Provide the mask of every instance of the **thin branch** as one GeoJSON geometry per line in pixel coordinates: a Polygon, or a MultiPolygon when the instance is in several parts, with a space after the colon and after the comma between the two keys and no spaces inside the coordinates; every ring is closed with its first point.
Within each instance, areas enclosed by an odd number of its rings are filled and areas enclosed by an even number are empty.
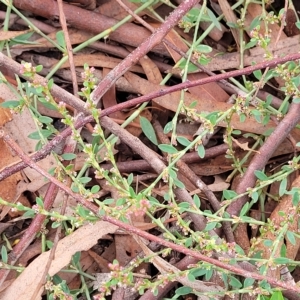
{"type": "Polygon", "coordinates": [[[162,25],[138,47],[129,54],[125,59],[103,78],[103,80],[101,81],[93,92],[91,96],[92,101],[96,104],[99,102],[102,97],[114,83],[117,79],[123,75],[132,66],[138,62],[140,58],[147,54],[152,48],[160,43],[165,36],[178,22],[193,6],[199,2],[199,0],[189,0],[182,3],[170,14],[162,25]]]}
{"type": "Polygon", "coordinates": [[[73,90],[74,95],[77,96],[78,94],[78,88],[77,79],[74,61],[72,45],[70,39],[69,35],[65,16],[64,11],[63,4],[62,0],[57,0],[59,11],[59,17],[61,26],[63,30],[67,50],[68,54],[68,58],[70,65],[71,74],[72,78],[73,90]]]}

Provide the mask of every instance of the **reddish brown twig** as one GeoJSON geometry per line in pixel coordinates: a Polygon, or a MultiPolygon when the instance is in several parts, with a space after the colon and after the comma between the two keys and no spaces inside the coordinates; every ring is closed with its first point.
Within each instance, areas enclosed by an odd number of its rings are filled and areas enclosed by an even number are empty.
{"type": "Polygon", "coordinates": [[[178,22],[194,5],[198,3],[199,0],[188,0],[190,1],[185,1],[176,8],[172,12],[161,26],[149,37],[134,50],[118,65],[111,71],[103,79],[92,93],[91,98],[94,103],[98,103],[102,97],[119,77],[121,77],[129,68],[137,63],[141,57],[142,57],[152,50],[154,46],[158,45],[169,31],[175,26],[178,22]]]}
{"type": "MultiPolygon", "coordinates": [[[[115,26],[118,22],[118,20],[111,18],[99,13],[91,11],[69,4],[63,3],[63,6],[67,22],[71,26],[87,32],[98,34],[115,26]]],[[[112,29],[109,34],[109,39],[116,41],[122,44],[138,47],[150,34],[148,30],[132,23],[126,23],[114,31],[112,29]],[[134,39],[133,37],[134,32],[134,39]]],[[[53,20],[59,16],[58,6],[56,1],[50,0],[42,0],[44,1],[36,0],[27,1],[21,0],[14,0],[13,5],[18,8],[28,12],[53,20]]],[[[162,44],[155,47],[151,50],[159,54],[168,55],[168,52],[162,44]]]]}

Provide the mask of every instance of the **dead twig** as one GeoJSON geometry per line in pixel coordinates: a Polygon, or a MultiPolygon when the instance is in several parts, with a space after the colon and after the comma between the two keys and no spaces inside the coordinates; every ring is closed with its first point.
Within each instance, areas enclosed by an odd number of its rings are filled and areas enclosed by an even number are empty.
{"type": "Polygon", "coordinates": [[[66,46],[68,54],[68,58],[70,65],[71,74],[72,78],[73,90],[74,95],[78,95],[78,88],[76,72],[75,68],[74,61],[72,46],[69,35],[65,16],[63,7],[63,3],[62,0],[57,0],[59,11],[59,17],[61,26],[63,31],[66,44],[66,46]]]}

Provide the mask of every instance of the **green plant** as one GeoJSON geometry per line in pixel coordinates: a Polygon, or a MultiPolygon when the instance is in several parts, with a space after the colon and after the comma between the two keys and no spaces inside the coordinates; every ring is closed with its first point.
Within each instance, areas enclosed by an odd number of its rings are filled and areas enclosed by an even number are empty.
{"type": "MultiPolygon", "coordinates": [[[[18,100],[9,101],[2,104],[20,114],[25,108],[29,110],[38,130],[27,136],[37,141],[36,150],[41,149],[61,135],[53,125],[53,119],[40,114],[37,108],[38,102],[57,111],[63,116],[62,121],[72,133],[72,138],[77,144],[78,149],[87,156],[80,172],[75,172],[72,161],[77,156],[73,153],[53,153],[58,163],[54,170],[46,170],[61,183],[67,176],[71,181],[70,189],[64,190],[77,194],[82,203],[74,207],[71,216],[46,209],[42,197],[36,197],[36,203],[31,209],[19,203],[13,204],[1,198],[0,203],[16,210],[25,212],[24,217],[32,218],[38,214],[45,216],[53,229],[63,225],[67,234],[71,234],[77,228],[87,223],[92,223],[102,218],[106,220],[117,219],[127,226],[135,216],[146,216],[163,235],[164,239],[179,246],[184,254],[186,248],[209,257],[213,256],[228,265],[227,269],[208,261],[198,261],[190,265],[183,271],[171,269],[159,275],[156,280],[136,278],[135,269],[143,263],[153,262],[157,257],[170,255],[170,248],[163,249],[154,254],[137,257],[126,266],[122,266],[115,260],[110,265],[110,279],[99,288],[98,299],[103,299],[119,286],[132,288],[142,294],[149,288],[156,294],[160,285],[177,280],[184,286],[175,289],[175,295],[170,299],[177,299],[186,294],[204,295],[210,298],[227,295],[252,294],[262,299],[283,299],[281,291],[268,276],[268,270],[286,265],[290,268],[300,265],[295,259],[288,258],[284,240],[295,245],[300,234],[290,228],[294,217],[299,211],[299,187],[288,188],[287,177],[298,169],[300,156],[296,155],[274,172],[269,173],[263,168],[253,171],[254,184],[238,192],[228,189],[224,190],[218,208],[203,208],[203,196],[193,195],[180,198],[180,194],[186,187],[180,176],[180,162],[184,155],[193,150],[198,152],[199,157],[204,158],[207,151],[202,141],[205,136],[214,132],[220,124],[225,124],[224,141],[228,146],[226,158],[231,160],[233,167],[232,173],[228,177],[228,182],[235,176],[245,176],[252,153],[256,153],[270,135],[270,131],[259,134],[243,134],[232,125],[235,117],[243,124],[250,117],[265,127],[273,117],[280,120],[299,103],[299,66],[295,61],[278,65],[274,70],[256,70],[253,74],[253,80],[243,77],[243,83],[236,84],[243,89],[236,97],[234,104],[227,109],[210,112],[199,112],[196,108],[197,103],[185,104],[186,91],[182,90],[178,108],[171,120],[164,126],[163,134],[171,133],[171,142],[161,142],[151,122],[140,116],[141,127],[146,137],[165,155],[166,165],[162,162],[156,166],[157,177],[145,188],[139,187],[132,172],[125,176],[119,171],[114,152],[114,146],[117,140],[117,133],[137,151],[142,146],[138,140],[135,145],[129,143],[135,140],[119,129],[109,128],[91,96],[97,84],[93,69],[85,65],[83,75],[84,83],[79,95],[84,101],[81,114],[75,118],[69,113],[64,102],[56,103],[51,91],[54,84],[53,79],[43,83],[35,81],[36,74],[42,70],[42,66],[35,67],[24,61],[20,74],[29,81],[23,82],[18,79],[18,88],[13,90],[19,95],[18,100]],[[278,195],[270,195],[277,200],[285,195],[292,197],[291,215],[280,211],[282,219],[279,225],[266,219],[265,213],[259,221],[248,214],[257,202],[263,210],[268,195],[266,188],[279,181],[278,195]],[[238,245],[219,237],[215,232],[227,222],[235,227],[246,224],[251,228],[260,227],[260,236],[252,240],[248,255],[238,245]],[[286,84],[280,89],[285,96],[279,108],[272,106],[271,97],[264,101],[258,97],[258,91],[273,78],[281,78],[286,84]],[[191,141],[177,134],[176,129],[181,115],[188,122],[201,122],[202,132],[191,141]],[[88,143],[83,139],[79,129],[78,122],[85,118],[84,114],[92,116],[93,126],[92,142],[88,143]],[[254,138],[255,144],[244,148],[248,153],[241,159],[235,154],[235,143],[240,135],[254,138]],[[223,283],[217,290],[204,291],[199,282],[206,282],[219,273],[223,283]],[[102,188],[94,180],[105,180],[107,187],[113,189],[117,197],[98,198],[102,188]],[[239,262],[246,262],[258,269],[257,278],[247,277],[248,273],[239,266],[239,262]],[[269,257],[262,257],[256,247],[260,243],[271,249],[269,257]],[[237,214],[230,209],[245,195],[251,200],[241,204],[237,214]],[[193,216],[204,222],[201,230],[189,220],[186,215],[194,221],[193,216]],[[166,189],[161,196],[155,190],[159,183],[166,184],[166,189]],[[171,229],[166,222],[170,216],[176,221],[176,230],[171,229]],[[100,164],[107,160],[111,165],[110,169],[104,169],[100,164]],[[111,130],[115,135],[107,135],[104,128],[111,130]],[[231,266],[239,267],[242,273],[238,273],[231,266]],[[269,232],[276,236],[272,241],[268,236],[269,232]],[[96,209],[90,211],[91,203],[96,209]],[[93,174],[87,171],[93,167],[93,174]]],[[[185,57],[174,64],[181,69],[182,82],[186,82],[189,74],[210,61],[206,55],[212,51],[211,47],[201,44],[209,29],[199,36],[199,23],[209,18],[212,22],[209,28],[218,27],[223,16],[216,18],[203,1],[202,9],[192,9],[179,24],[187,31],[194,27],[194,38],[185,57]]],[[[80,253],[76,253],[67,271],[79,273],[82,285],[78,291],[70,290],[66,282],[56,275],[47,282],[48,299],[66,299],[84,294],[87,299],[91,299],[92,288],[88,287],[87,280],[95,279],[82,271],[80,263],[80,253]]],[[[251,24],[251,41],[246,44],[242,39],[240,52],[242,56],[245,50],[257,45],[264,50],[266,59],[272,59],[272,52],[268,50],[270,42],[268,24],[282,21],[282,14],[269,13],[261,19],[257,18],[251,24]],[[267,29],[265,34],[258,33],[263,20],[267,29]]],[[[48,76],[49,79],[67,58],[67,51],[63,37],[59,32],[55,46],[65,55],[48,76]]],[[[73,52],[78,51],[97,39],[104,37],[128,20],[129,16],[116,25],[87,42],[76,47],[73,52]]],[[[20,269],[9,264],[6,246],[1,248],[2,261],[1,268],[20,269]]],[[[245,30],[244,19],[249,0],[241,10],[241,18],[234,27],[245,30]]],[[[137,117],[147,104],[140,106],[123,124],[124,128],[137,117]]],[[[137,12],[157,2],[133,1],[142,4],[137,12]]],[[[200,183],[206,197],[213,203],[204,183],[200,183]]],[[[143,158],[149,155],[154,161],[155,157],[148,149],[143,158]]],[[[234,5],[233,9],[241,8],[242,0],[234,5]]],[[[171,75],[167,75],[161,84],[165,84],[171,75]]],[[[47,242],[49,249],[54,245],[47,242]]],[[[20,13],[12,6],[13,11],[20,13]]]]}

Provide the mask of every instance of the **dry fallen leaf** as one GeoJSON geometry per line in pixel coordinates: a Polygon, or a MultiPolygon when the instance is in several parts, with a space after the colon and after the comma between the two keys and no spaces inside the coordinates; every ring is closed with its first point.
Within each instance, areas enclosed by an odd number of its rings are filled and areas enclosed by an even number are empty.
{"type": "MultiPolygon", "coordinates": [[[[80,228],[68,236],[59,241],[57,247],[55,254],[55,257],[52,261],[48,275],[53,276],[57,273],[71,261],[72,255],[79,251],[86,251],[96,244],[99,239],[106,234],[113,233],[118,229],[118,227],[109,223],[101,221],[94,224],[88,224],[80,228]]],[[[0,300],[10,299],[11,300],[26,300],[31,299],[34,292],[41,279],[45,267],[49,259],[50,251],[47,251],[38,256],[23,272],[4,292],[0,294],[0,300]]],[[[43,287],[39,292],[38,296],[35,300],[40,299],[43,291],[43,287]]]]}
{"type": "Polygon", "coordinates": [[[30,32],[32,30],[16,31],[6,31],[0,30],[0,41],[6,41],[14,38],[20,35],[30,32]]]}
{"type": "Polygon", "coordinates": [[[249,148],[248,144],[249,144],[248,142],[242,143],[241,143],[236,139],[232,137],[231,138],[242,150],[246,151],[250,151],[254,152],[259,153],[261,152],[254,150],[250,148],[249,148]]]}

